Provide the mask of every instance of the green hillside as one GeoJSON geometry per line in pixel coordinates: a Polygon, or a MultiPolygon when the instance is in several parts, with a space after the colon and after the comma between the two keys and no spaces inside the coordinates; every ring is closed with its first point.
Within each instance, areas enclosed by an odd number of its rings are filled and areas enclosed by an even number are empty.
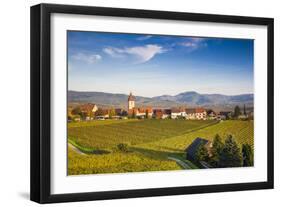
{"type": "Polygon", "coordinates": [[[218,123],[214,121],[198,121],[176,120],[145,120],[115,121],[105,121],[74,124],[69,124],[68,129],[69,142],[73,144],[68,148],[68,171],[69,175],[82,174],[109,173],[135,172],[150,171],[178,170],[183,169],[193,169],[197,167],[185,159],[184,149],[189,146],[196,137],[200,137],[212,140],[217,133],[224,139],[228,134],[232,134],[239,145],[247,143],[254,147],[253,121],[239,121],[237,120],[225,121],[218,123]],[[117,147],[121,144],[125,149],[117,147]],[[82,153],[85,148],[87,153],[82,153]],[[77,148],[73,148],[74,144],[77,148]]]}

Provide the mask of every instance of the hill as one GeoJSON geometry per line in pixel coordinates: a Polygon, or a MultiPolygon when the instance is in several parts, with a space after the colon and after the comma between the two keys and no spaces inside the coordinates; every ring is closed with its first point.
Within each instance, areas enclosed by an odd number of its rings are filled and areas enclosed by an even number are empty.
{"type": "MultiPolygon", "coordinates": [[[[136,96],[136,102],[138,106],[148,106],[164,108],[166,107],[189,106],[196,106],[209,107],[227,110],[228,109],[233,109],[233,106],[238,105],[243,106],[245,103],[247,107],[253,107],[253,94],[245,94],[229,96],[230,95],[214,94],[201,94],[194,91],[187,91],[189,92],[180,93],[174,96],[170,95],[165,95],[153,97],[152,98],[148,97],[136,96]]],[[[128,94],[118,94],[99,92],[86,92],[72,91],[68,91],[68,103],[83,103],[90,102],[95,103],[101,106],[109,106],[125,108],[127,106],[127,102],[128,94]]]]}

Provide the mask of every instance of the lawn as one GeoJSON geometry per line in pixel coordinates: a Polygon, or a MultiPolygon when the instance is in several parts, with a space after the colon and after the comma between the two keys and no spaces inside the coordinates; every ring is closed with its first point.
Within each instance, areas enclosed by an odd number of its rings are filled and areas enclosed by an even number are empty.
{"type": "Polygon", "coordinates": [[[68,175],[83,174],[108,173],[141,172],[148,171],[178,170],[184,168],[174,160],[185,162],[191,169],[198,168],[185,159],[184,149],[197,137],[200,137],[212,140],[216,133],[224,139],[228,134],[232,134],[240,146],[245,143],[249,143],[253,147],[253,121],[224,121],[219,123],[215,121],[159,120],[114,120],[98,121],[68,124],[68,136],[69,142],[86,154],[79,153],[71,148],[68,149],[68,175]],[[126,144],[128,149],[126,152],[118,150],[117,145],[121,143],[126,144]],[[107,152],[105,153],[93,153],[95,152],[107,152]]]}

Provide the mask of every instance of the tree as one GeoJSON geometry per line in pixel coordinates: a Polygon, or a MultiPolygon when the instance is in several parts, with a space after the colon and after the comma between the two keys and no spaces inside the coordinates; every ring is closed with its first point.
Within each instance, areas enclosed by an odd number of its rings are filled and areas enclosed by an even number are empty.
{"type": "Polygon", "coordinates": [[[246,108],[245,103],[243,109],[243,113],[246,117],[246,108]]]}
{"type": "Polygon", "coordinates": [[[243,166],[253,166],[254,162],[254,159],[252,147],[248,144],[243,144],[242,147],[243,162],[243,166]]]}
{"type": "Polygon", "coordinates": [[[234,111],[234,117],[237,118],[238,118],[238,117],[241,113],[240,107],[239,106],[235,106],[234,111]]]}
{"type": "Polygon", "coordinates": [[[92,111],[89,112],[89,117],[94,118],[95,117],[95,113],[92,111]]]}
{"type": "Polygon", "coordinates": [[[128,116],[128,112],[124,110],[123,110],[121,114],[123,116],[128,116]]]}
{"type": "Polygon", "coordinates": [[[242,158],[240,150],[232,135],[229,135],[226,139],[223,147],[219,157],[219,167],[240,167],[242,164],[242,158]]]}
{"type": "Polygon", "coordinates": [[[74,115],[81,115],[82,112],[80,107],[76,107],[70,112],[74,115]]]}
{"type": "Polygon", "coordinates": [[[149,118],[148,114],[148,110],[146,110],[145,113],[145,118],[148,119],[149,118]]]}
{"type": "Polygon", "coordinates": [[[104,111],[100,108],[95,112],[95,116],[103,116],[104,115],[104,111]]]}
{"type": "Polygon", "coordinates": [[[112,118],[112,116],[115,116],[115,110],[114,109],[110,109],[109,112],[109,118],[112,118]]]}
{"type": "Polygon", "coordinates": [[[195,157],[195,161],[199,163],[201,161],[208,161],[209,157],[209,155],[205,145],[202,141],[196,151],[195,157]]]}
{"type": "Polygon", "coordinates": [[[88,113],[86,112],[82,112],[81,111],[80,116],[83,120],[87,118],[85,117],[88,117],[88,113]]]}
{"type": "Polygon", "coordinates": [[[216,134],[214,139],[213,142],[211,150],[211,157],[209,163],[211,166],[215,167],[219,167],[220,156],[222,152],[222,150],[224,146],[223,141],[222,143],[221,137],[217,134],[216,134]]]}
{"type": "Polygon", "coordinates": [[[135,110],[133,109],[131,117],[134,118],[136,117],[135,110]]]}

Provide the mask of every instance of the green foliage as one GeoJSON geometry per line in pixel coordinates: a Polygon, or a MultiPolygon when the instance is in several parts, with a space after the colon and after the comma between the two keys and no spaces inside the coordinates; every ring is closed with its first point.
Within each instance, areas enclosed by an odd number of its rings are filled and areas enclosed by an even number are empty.
{"type": "Polygon", "coordinates": [[[242,163],[242,158],[241,154],[240,149],[231,134],[226,139],[223,147],[219,156],[219,167],[240,167],[242,163]]]}
{"type": "Polygon", "coordinates": [[[116,115],[116,114],[114,109],[110,109],[109,112],[109,118],[113,118],[111,117],[116,115]]]}
{"type": "Polygon", "coordinates": [[[79,107],[75,107],[71,112],[71,114],[76,115],[81,115],[82,111],[81,113],[81,108],[79,107]]]}
{"type": "Polygon", "coordinates": [[[128,144],[120,143],[118,144],[117,145],[117,149],[122,152],[129,152],[128,144]]]}
{"type": "Polygon", "coordinates": [[[207,161],[209,160],[209,156],[208,152],[204,143],[200,143],[200,144],[197,150],[196,151],[195,157],[195,161],[199,163],[201,161],[207,161]]]}
{"type": "Polygon", "coordinates": [[[254,164],[254,154],[252,148],[249,144],[243,144],[242,147],[243,162],[243,166],[253,166],[254,164]]]}
{"type": "Polygon", "coordinates": [[[240,114],[241,116],[241,111],[239,106],[235,106],[234,111],[234,117],[237,118],[240,114]]]}
{"type": "Polygon", "coordinates": [[[70,139],[72,138],[68,138],[68,142],[74,146],[74,147],[78,148],[81,152],[86,153],[93,153],[95,149],[87,147],[81,145],[75,141],[74,142],[74,138],[70,139]]]}
{"type": "Polygon", "coordinates": [[[219,163],[220,155],[224,146],[224,145],[221,138],[218,134],[216,134],[214,139],[213,142],[211,150],[211,157],[209,163],[214,167],[219,167],[219,163]]]}

